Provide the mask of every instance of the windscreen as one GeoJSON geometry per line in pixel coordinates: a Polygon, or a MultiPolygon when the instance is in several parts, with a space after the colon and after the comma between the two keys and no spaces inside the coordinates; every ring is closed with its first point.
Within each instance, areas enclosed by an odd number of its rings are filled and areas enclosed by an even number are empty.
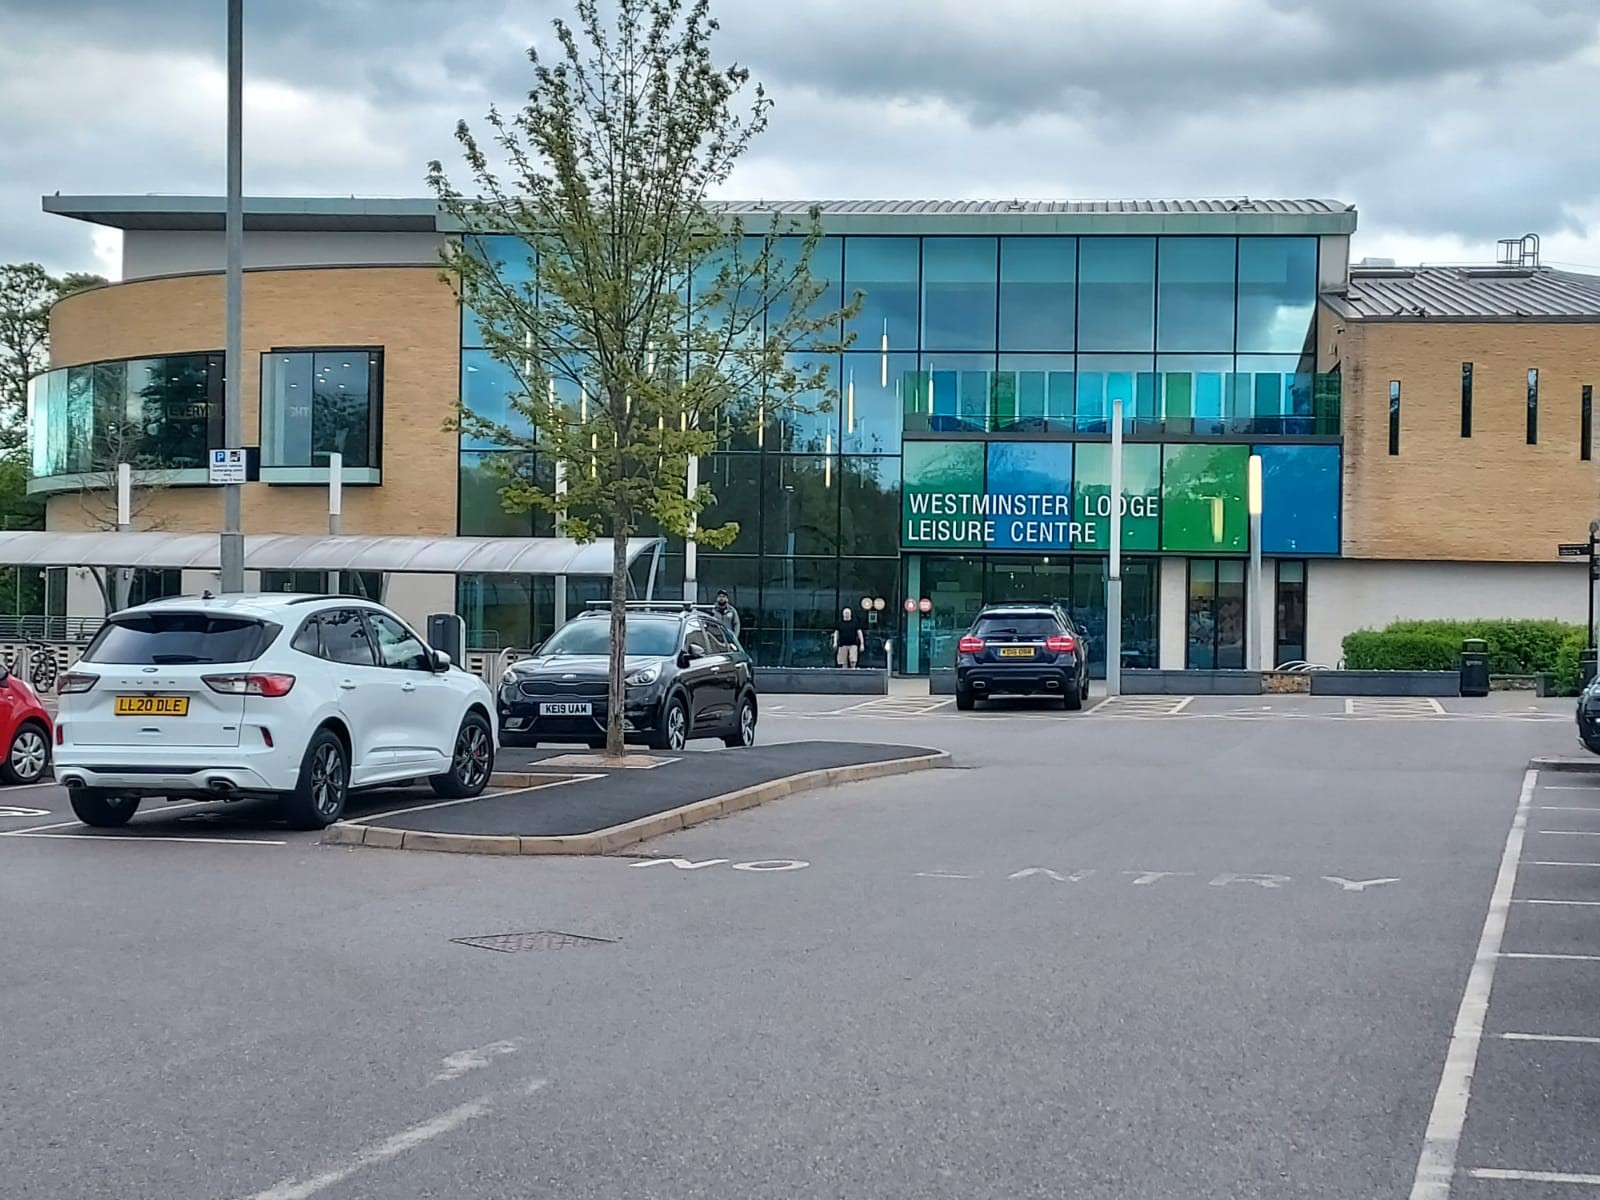
{"type": "Polygon", "coordinates": [[[153,665],[248,663],[259,657],[279,631],[279,626],[252,618],[177,612],[128,616],[104,624],[83,656],[83,662],[153,665]]]}
{"type": "Polygon", "coordinates": [[[1025,639],[1044,639],[1062,632],[1060,624],[1054,617],[1042,614],[992,614],[980,618],[974,630],[975,635],[982,638],[994,638],[1012,636],[1025,639]]]}
{"type": "MultiPolygon", "coordinates": [[[[610,618],[577,620],[558,630],[543,647],[541,654],[606,655],[609,651],[610,618]]],[[[678,621],[670,621],[630,618],[626,628],[625,651],[628,656],[671,656],[677,649],[678,621]]]]}

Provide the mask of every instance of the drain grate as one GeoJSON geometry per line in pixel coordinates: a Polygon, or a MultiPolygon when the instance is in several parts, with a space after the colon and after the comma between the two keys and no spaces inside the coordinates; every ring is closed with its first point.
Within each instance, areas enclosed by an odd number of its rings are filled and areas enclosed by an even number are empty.
{"type": "Polygon", "coordinates": [[[557,931],[542,930],[537,931],[466,937],[451,939],[453,943],[504,953],[515,953],[527,951],[545,951],[615,944],[615,939],[605,939],[557,931]]]}

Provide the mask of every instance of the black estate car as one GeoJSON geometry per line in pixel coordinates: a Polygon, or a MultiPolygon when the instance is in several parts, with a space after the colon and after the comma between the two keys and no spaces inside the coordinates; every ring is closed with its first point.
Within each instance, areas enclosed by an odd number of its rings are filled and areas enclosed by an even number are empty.
{"type": "MultiPolygon", "coordinates": [[[[637,602],[629,604],[626,623],[625,736],[656,749],[681,750],[691,738],[719,737],[731,748],[754,743],[758,709],[751,658],[712,612],[687,603],[637,602]]],[[[610,627],[609,604],[594,601],[585,612],[564,624],[529,658],[514,663],[503,677],[498,690],[498,715],[503,745],[536,746],[541,742],[581,742],[597,747],[604,744],[607,709],[610,627]]]]}
{"type": "Polygon", "coordinates": [[[1004,604],[985,607],[959,642],[956,666],[956,707],[971,711],[978,700],[999,695],[1035,695],[1060,696],[1066,710],[1080,709],[1089,692],[1087,642],[1065,611],[1055,604],[1004,604]]]}

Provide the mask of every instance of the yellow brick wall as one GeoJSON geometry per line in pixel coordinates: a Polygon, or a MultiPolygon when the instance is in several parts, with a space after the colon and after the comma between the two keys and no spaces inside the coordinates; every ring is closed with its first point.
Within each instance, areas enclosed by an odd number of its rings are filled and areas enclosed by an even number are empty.
{"type": "Polygon", "coordinates": [[[1324,307],[1325,353],[1342,368],[1344,453],[1343,552],[1348,558],[1533,562],[1554,561],[1558,543],[1585,540],[1589,522],[1600,514],[1600,464],[1580,460],[1581,386],[1600,386],[1600,324],[1347,323],[1324,307]],[[1461,363],[1474,363],[1472,437],[1461,437],[1461,363]],[[1527,371],[1539,369],[1538,443],[1526,444],[1527,371]],[[1387,453],[1390,381],[1402,383],[1399,456],[1387,453]]]}
{"type": "MultiPolygon", "coordinates": [[[[459,317],[452,294],[431,267],[372,267],[249,271],[244,278],[242,408],[246,444],[259,444],[260,355],[273,347],[380,346],[384,349],[382,487],[346,487],[343,500],[343,530],[350,534],[453,535],[456,529],[457,438],[443,429],[459,393],[459,317]]],[[[224,277],[212,274],[128,282],[78,294],[56,304],[51,320],[53,367],[110,359],[221,350],[224,344],[224,277]]],[[[244,488],[243,520],[246,533],[318,533],[326,531],[327,488],[255,484],[244,488]]],[[[151,496],[138,513],[135,526],[178,531],[216,529],[221,522],[221,489],[167,488],[151,496]]],[[[71,492],[48,500],[48,527],[64,529],[95,527],[106,506],[71,492]]]]}

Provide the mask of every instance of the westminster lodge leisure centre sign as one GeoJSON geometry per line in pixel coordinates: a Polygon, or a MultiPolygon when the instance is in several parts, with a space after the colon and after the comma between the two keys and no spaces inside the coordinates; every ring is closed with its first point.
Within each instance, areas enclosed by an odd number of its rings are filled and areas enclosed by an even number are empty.
{"type": "MultiPolygon", "coordinates": [[[[907,440],[903,448],[901,544],[906,551],[962,549],[1029,552],[1109,550],[1113,505],[1110,489],[1110,445],[1103,442],[957,441],[907,440]]],[[[1117,505],[1124,551],[1239,554],[1249,552],[1246,482],[1251,451],[1263,454],[1267,499],[1263,541],[1265,553],[1332,554],[1339,553],[1339,449],[1335,446],[1265,446],[1207,443],[1129,443],[1124,445],[1123,492],[1117,505]]]]}

